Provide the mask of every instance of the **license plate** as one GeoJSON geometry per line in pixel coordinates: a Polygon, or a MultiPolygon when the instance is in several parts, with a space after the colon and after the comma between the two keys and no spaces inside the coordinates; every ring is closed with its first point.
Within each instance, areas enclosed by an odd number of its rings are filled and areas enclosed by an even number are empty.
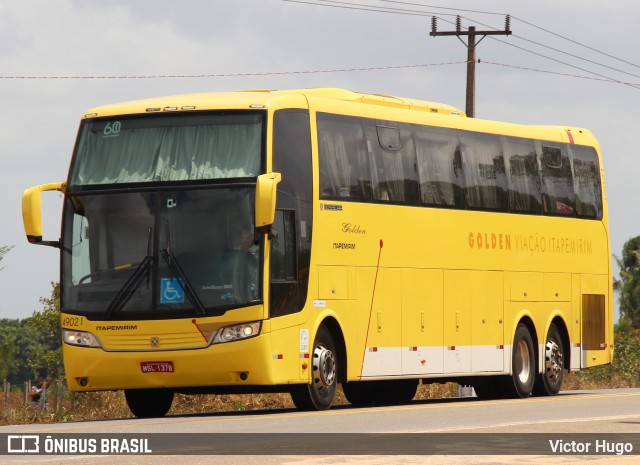
{"type": "Polygon", "coordinates": [[[164,361],[162,362],[141,362],[141,371],[144,373],[170,373],[174,372],[174,367],[173,362],[169,361],[164,361]]]}

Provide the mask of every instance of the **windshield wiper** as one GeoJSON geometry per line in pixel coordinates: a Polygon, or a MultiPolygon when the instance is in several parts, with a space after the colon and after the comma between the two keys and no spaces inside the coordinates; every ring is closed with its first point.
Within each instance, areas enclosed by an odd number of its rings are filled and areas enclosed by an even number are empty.
{"type": "Polygon", "coordinates": [[[191,303],[200,315],[206,315],[206,311],[202,303],[186,275],[180,266],[176,258],[171,251],[169,247],[161,250],[160,253],[167,264],[169,268],[170,273],[179,277],[177,282],[191,303]]]}
{"type": "Polygon", "coordinates": [[[132,275],[127,280],[107,309],[105,315],[106,319],[110,319],[113,314],[119,312],[134,293],[140,284],[149,273],[153,261],[152,257],[148,256],[143,259],[137,267],[132,275]]]}
{"type": "Polygon", "coordinates": [[[166,229],[167,243],[166,247],[159,252],[167,264],[169,269],[170,273],[179,277],[177,281],[178,285],[180,286],[192,305],[200,315],[206,315],[206,311],[202,303],[192,285],[171,250],[171,230],[169,222],[168,220],[166,223],[166,229]]]}
{"type": "Polygon", "coordinates": [[[105,318],[110,320],[114,313],[121,311],[124,306],[129,300],[143,280],[147,277],[147,287],[149,287],[149,272],[152,268],[153,260],[151,249],[151,241],[152,231],[149,227],[148,234],[147,254],[144,258],[138,265],[133,273],[131,274],[110,304],[105,313],[105,318]]]}

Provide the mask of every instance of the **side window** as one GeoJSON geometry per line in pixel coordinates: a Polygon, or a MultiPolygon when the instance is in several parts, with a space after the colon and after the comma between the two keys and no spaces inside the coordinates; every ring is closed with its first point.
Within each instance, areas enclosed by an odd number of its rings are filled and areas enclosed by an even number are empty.
{"type": "Polygon", "coordinates": [[[538,163],[538,158],[533,140],[508,137],[503,137],[503,148],[507,165],[507,171],[509,183],[508,197],[509,211],[520,213],[543,214],[542,206],[541,185],[538,163]]]}
{"type": "Polygon", "coordinates": [[[459,135],[464,166],[464,173],[467,207],[472,209],[500,210],[505,211],[507,206],[506,197],[506,181],[504,160],[499,136],[465,131],[460,131],[459,135]]]}
{"type": "Polygon", "coordinates": [[[596,151],[591,147],[573,145],[569,145],[568,148],[572,156],[574,173],[574,178],[576,197],[576,212],[579,217],[595,219],[600,219],[602,216],[602,195],[599,163],[596,151]]]}
{"type": "Polygon", "coordinates": [[[366,201],[371,199],[371,187],[367,148],[364,131],[360,119],[327,114],[318,113],[317,118],[320,167],[320,197],[324,199],[366,201]]]}
{"type": "Polygon", "coordinates": [[[415,151],[408,131],[403,126],[402,130],[396,123],[381,122],[374,125],[372,120],[366,127],[367,147],[371,172],[371,186],[373,201],[418,205],[417,180],[415,158],[415,151]]]}
{"type": "Polygon", "coordinates": [[[83,283],[91,282],[91,272],[89,259],[90,257],[90,237],[88,219],[84,216],[73,213],[73,220],[71,258],[71,266],[72,274],[71,278],[73,285],[81,284],[80,280],[84,278],[83,283]]]}
{"type": "Polygon", "coordinates": [[[426,206],[457,208],[464,208],[463,182],[457,134],[454,130],[414,126],[414,142],[417,160],[417,169],[418,173],[421,203],[426,206]]]}
{"type": "Polygon", "coordinates": [[[295,224],[294,211],[289,211],[277,210],[271,234],[271,255],[270,278],[272,282],[296,282],[296,277],[295,231],[295,224]]]}
{"type": "Polygon", "coordinates": [[[274,115],[273,144],[273,170],[282,174],[282,180],[278,186],[276,221],[273,228],[274,236],[272,241],[270,297],[270,316],[275,317],[293,313],[302,310],[307,296],[310,261],[313,198],[312,193],[311,138],[309,111],[298,109],[277,110],[274,115]]]}
{"type": "Polygon", "coordinates": [[[575,198],[571,165],[569,156],[565,144],[543,142],[541,146],[541,166],[543,189],[543,205],[545,214],[569,216],[575,215],[575,198]]]}

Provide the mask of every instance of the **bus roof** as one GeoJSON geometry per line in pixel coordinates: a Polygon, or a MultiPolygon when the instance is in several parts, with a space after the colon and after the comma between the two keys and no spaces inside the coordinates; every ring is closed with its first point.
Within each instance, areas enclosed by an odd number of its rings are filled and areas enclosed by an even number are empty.
{"type": "Polygon", "coordinates": [[[379,115],[384,113],[389,114],[404,110],[416,111],[415,119],[422,121],[430,117],[440,118],[438,124],[468,130],[561,141],[574,143],[597,146],[597,142],[591,133],[585,129],[568,126],[524,125],[472,118],[466,118],[466,114],[460,109],[446,104],[379,94],[370,94],[329,87],[285,90],[270,90],[262,89],[186,94],[131,101],[96,107],[87,111],[83,118],[89,118],[141,114],[211,110],[286,108],[309,108],[312,101],[371,105],[380,110],[379,115]],[[463,117],[451,120],[448,116],[463,117]]]}
{"type": "Polygon", "coordinates": [[[280,93],[288,94],[299,93],[306,96],[310,96],[350,102],[364,103],[383,106],[446,114],[466,116],[463,111],[450,105],[428,101],[378,94],[370,94],[360,93],[338,88],[314,88],[308,89],[285,91],[276,91],[280,93]]]}
{"type": "Polygon", "coordinates": [[[278,90],[243,90],[239,91],[177,95],[125,102],[92,108],[86,112],[85,118],[120,115],[175,111],[206,110],[233,108],[269,106],[279,100],[304,99],[312,97],[348,102],[363,103],[386,107],[401,108],[433,113],[466,116],[462,110],[449,105],[427,101],[377,94],[360,93],[338,88],[310,88],[308,89],[278,90]]]}

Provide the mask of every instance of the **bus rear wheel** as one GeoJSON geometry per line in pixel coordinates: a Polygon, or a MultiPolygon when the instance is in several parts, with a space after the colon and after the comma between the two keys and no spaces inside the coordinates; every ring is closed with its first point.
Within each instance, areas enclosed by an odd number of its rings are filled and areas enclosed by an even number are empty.
{"type": "Polygon", "coordinates": [[[533,389],[535,378],[535,355],[533,341],[530,332],[526,325],[521,323],[517,327],[514,337],[513,343],[512,362],[512,375],[506,379],[502,391],[505,397],[516,397],[525,398],[530,396],[533,389]]]}
{"type": "Polygon", "coordinates": [[[338,371],[338,362],[336,348],[333,338],[329,329],[325,326],[320,326],[316,335],[313,347],[311,366],[312,366],[312,379],[310,384],[294,386],[291,392],[291,396],[294,404],[299,410],[325,410],[329,409],[333,402],[335,395],[337,385],[338,371]]]}
{"type": "Polygon", "coordinates": [[[139,418],[146,418],[161,417],[167,414],[171,407],[174,396],[174,392],[166,389],[127,389],[125,392],[125,398],[128,406],[133,415],[139,418]]]}
{"type": "Polygon", "coordinates": [[[551,324],[547,334],[544,350],[544,362],[543,373],[538,375],[534,387],[534,395],[544,395],[553,396],[559,393],[563,379],[564,362],[562,338],[559,330],[555,324],[551,324]]]}

